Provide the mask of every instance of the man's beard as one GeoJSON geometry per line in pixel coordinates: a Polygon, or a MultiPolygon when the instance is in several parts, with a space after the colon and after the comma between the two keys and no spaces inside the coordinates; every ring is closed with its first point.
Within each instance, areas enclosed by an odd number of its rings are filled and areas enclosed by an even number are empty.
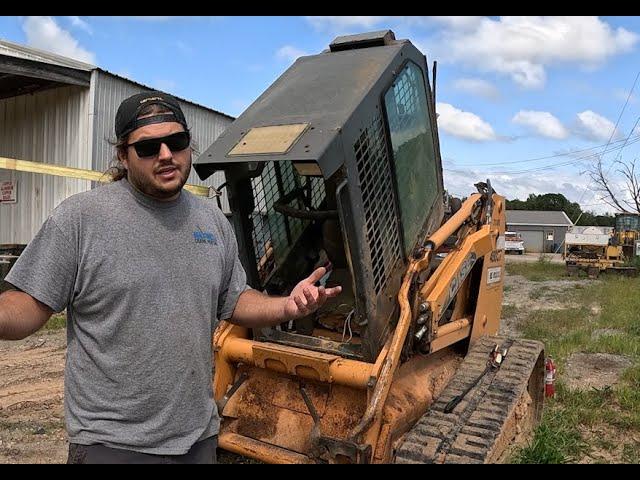
{"type": "MultiPolygon", "coordinates": [[[[181,191],[187,180],[190,172],[192,163],[190,159],[185,173],[179,184],[174,188],[168,190],[164,188],[160,188],[150,179],[146,176],[140,174],[134,169],[129,168],[127,172],[127,179],[136,189],[149,196],[161,200],[171,198],[181,191]]],[[[182,170],[178,167],[178,175],[182,175],[182,170]]]]}

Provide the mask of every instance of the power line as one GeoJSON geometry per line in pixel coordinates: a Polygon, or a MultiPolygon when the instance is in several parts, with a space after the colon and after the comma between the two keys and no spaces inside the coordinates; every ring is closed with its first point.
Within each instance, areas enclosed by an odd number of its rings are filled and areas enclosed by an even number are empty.
{"type": "Polygon", "coordinates": [[[600,153],[595,153],[581,157],[568,161],[540,167],[536,167],[517,171],[510,171],[494,172],[500,174],[520,174],[552,169],[562,166],[570,165],[574,164],[579,163],[588,159],[593,158],[600,157],[606,153],[614,151],[620,151],[626,147],[626,146],[640,141],[640,135],[638,139],[637,137],[633,142],[623,145],[619,147],[613,148],[600,153]]]}
{"type": "MultiPolygon", "coordinates": [[[[574,150],[568,152],[545,156],[519,160],[502,162],[475,164],[469,163],[462,164],[458,164],[458,166],[498,166],[511,164],[526,163],[543,160],[565,156],[569,156],[574,154],[596,149],[601,147],[619,143],[620,143],[625,141],[629,139],[621,139],[614,142],[598,145],[584,149],[574,150]]],[[[640,135],[636,135],[634,139],[640,139],[640,135]]]]}
{"type": "MultiPolygon", "coordinates": [[[[622,146],[606,150],[612,144],[612,140],[624,112],[629,102],[629,100],[636,86],[640,74],[639,70],[635,78],[632,86],[616,122],[609,138],[602,152],[585,156],[568,162],[564,162],[560,164],[552,165],[512,172],[488,172],[491,174],[520,174],[556,168],[560,166],[576,163],[595,156],[601,156],[617,149],[620,153],[627,145],[635,143],[640,140],[638,135],[630,142],[635,126],[631,130],[628,136],[625,138],[622,146]]],[[[586,186],[577,203],[580,204],[586,192],[590,187],[593,180],[592,178],[586,186]]],[[[545,159],[543,156],[536,159],[531,159],[522,161],[506,162],[500,162],[499,165],[510,163],[521,163],[527,161],[533,161],[545,159]]],[[[459,166],[473,166],[480,167],[489,166],[492,164],[462,164],[459,166]]],[[[466,171],[453,169],[444,169],[442,170],[460,173],[467,173],[466,171]]],[[[577,153],[598,148],[603,145],[587,149],[575,151],[577,153]]],[[[582,212],[573,223],[577,224],[584,212],[582,212]]],[[[554,158],[560,156],[565,156],[565,154],[557,154],[547,158],[554,158]]],[[[609,173],[615,162],[614,160],[605,175],[609,173]]],[[[637,118],[636,126],[640,120],[640,117],[637,118]]],[[[561,247],[564,242],[559,245],[557,252],[561,247]]],[[[618,143],[621,141],[617,141],[613,143],[618,143]]]]}
{"type": "MultiPolygon", "coordinates": [[[[624,112],[635,87],[640,76],[640,70],[636,76],[622,109],[609,139],[607,146],[611,141],[615,133],[620,120],[624,112]]],[[[579,203],[582,199],[584,195],[589,188],[593,179],[592,178],[585,188],[578,202],[579,203]]],[[[609,173],[611,168],[615,163],[614,161],[605,175],[609,173]]],[[[628,139],[633,132],[633,128],[627,138],[628,139]]],[[[574,223],[578,223],[576,222],[579,221],[581,214],[580,215],[574,223]]],[[[625,144],[622,148],[627,145],[625,144]]],[[[605,145],[605,150],[607,148],[605,145]]]]}
{"type": "MultiPolygon", "coordinates": [[[[622,151],[625,147],[626,146],[626,142],[629,138],[628,136],[625,140],[625,144],[620,148],[618,154],[614,159],[610,166],[609,170],[607,172],[608,174],[614,163],[620,159],[622,155],[622,151]]],[[[640,115],[636,120],[633,127],[631,131],[635,130],[635,129],[640,121],[640,115]]],[[[636,141],[632,142],[630,143],[636,143],[634,142],[636,141]]]]}
{"type": "Polygon", "coordinates": [[[587,207],[603,205],[608,205],[608,203],[604,201],[602,201],[595,203],[579,205],[582,207],[587,207]]]}
{"type": "MultiPolygon", "coordinates": [[[[503,175],[501,174],[514,175],[553,169],[563,166],[579,163],[588,159],[597,157],[613,151],[620,151],[627,146],[635,143],[640,142],[640,135],[636,135],[630,143],[628,137],[622,140],[628,142],[620,146],[614,147],[602,152],[594,153],[586,155],[564,162],[521,170],[491,171],[487,173],[503,175]]],[[[458,173],[466,173],[466,170],[454,169],[445,169],[443,170],[458,173]]],[[[475,166],[482,167],[487,165],[477,165],[475,166]]]]}
{"type": "MultiPolygon", "coordinates": [[[[612,132],[608,142],[607,147],[611,141],[626,107],[633,92],[640,76],[640,70],[636,76],[632,86],[618,118],[612,132]]],[[[579,205],[586,192],[589,188],[594,178],[591,178],[585,189],[577,202],[579,205]]],[[[582,210],[581,212],[573,223],[575,225],[578,223],[584,212],[582,210]]],[[[611,163],[611,164],[605,175],[606,177],[615,163],[615,161],[611,163]]],[[[635,128],[634,126],[626,139],[630,138],[635,128]]],[[[564,240],[559,246],[555,253],[557,253],[561,247],[564,242],[564,240]]],[[[640,118],[640,116],[636,122],[636,126],[640,118]]],[[[626,141],[625,143],[622,148],[626,147],[626,141]]],[[[606,145],[604,150],[606,150],[606,145]]]]}

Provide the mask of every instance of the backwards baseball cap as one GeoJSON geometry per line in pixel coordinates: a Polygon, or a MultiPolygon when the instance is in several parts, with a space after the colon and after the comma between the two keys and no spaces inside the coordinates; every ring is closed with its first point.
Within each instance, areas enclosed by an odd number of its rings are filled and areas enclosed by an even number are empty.
{"type": "Polygon", "coordinates": [[[163,92],[157,91],[148,91],[142,93],[136,94],[124,100],[120,105],[116,114],[115,123],[115,133],[117,138],[121,138],[136,129],[146,125],[165,122],[177,122],[183,125],[184,129],[188,131],[188,128],[184,114],[176,98],[163,92]],[[173,113],[168,113],[158,114],[143,118],[138,119],[141,110],[150,104],[157,104],[165,107],[173,113]]]}

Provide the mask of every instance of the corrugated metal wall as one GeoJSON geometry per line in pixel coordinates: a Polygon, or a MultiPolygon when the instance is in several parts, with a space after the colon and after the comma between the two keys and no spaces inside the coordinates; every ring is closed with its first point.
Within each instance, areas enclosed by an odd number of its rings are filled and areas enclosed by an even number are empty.
{"type": "MultiPolygon", "coordinates": [[[[102,171],[107,169],[113,157],[113,148],[109,140],[114,140],[113,127],[117,107],[124,98],[144,90],[142,86],[99,70],[93,70],[91,87],[65,86],[28,95],[23,95],[0,100],[0,156],[102,171]]],[[[0,169],[0,181],[11,181],[17,183],[17,204],[0,204],[0,244],[25,244],[30,241],[54,208],[63,200],[74,194],[91,189],[91,182],[47,175],[8,171],[0,169]]],[[[206,149],[233,120],[227,117],[186,102],[180,102],[199,151],[206,149]]],[[[193,170],[188,181],[193,184],[219,186],[224,182],[224,174],[220,171],[202,183],[193,170]]],[[[222,200],[224,212],[229,212],[229,206],[225,191],[222,200]]]]}
{"type": "MultiPolygon", "coordinates": [[[[66,86],[28,95],[24,95],[0,100],[0,156],[81,168],[91,168],[90,153],[89,89],[76,86],[66,86]]],[[[17,204],[0,204],[0,244],[25,244],[30,241],[54,208],[67,197],[90,188],[90,182],[46,175],[0,170],[0,181],[13,181],[17,183],[17,204]]]]}
{"type": "MultiPolygon", "coordinates": [[[[93,70],[92,75],[92,84],[95,89],[93,112],[94,116],[93,166],[93,170],[106,171],[113,159],[114,152],[112,144],[108,141],[115,141],[113,130],[116,111],[121,101],[131,95],[144,91],[143,87],[127,80],[99,70],[93,70]]],[[[186,102],[180,102],[182,108],[194,138],[198,151],[202,152],[217,138],[232,121],[232,119],[186,102]]],[[[187,183],[201,185],[220,186],[224,181],[224,173],[219,171],[204,182],[200,181],[193,169],[187,183]]],[[[228,200],[224,191],[222,202],[224,211],[229,212],[228,200]]],[[[193,161],[198,157],[194,155],[193,161]]]]}

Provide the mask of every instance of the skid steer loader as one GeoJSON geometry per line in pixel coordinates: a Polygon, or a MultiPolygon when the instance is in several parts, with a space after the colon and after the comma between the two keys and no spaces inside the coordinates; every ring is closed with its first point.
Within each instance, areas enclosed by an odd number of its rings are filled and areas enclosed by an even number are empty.
{"type": "Polygon", "coordinates": [[[505,199],[494,192],[489,181],[476,184],[478,191],[463,202],[445,199],[434,98],[425,57],[409,40],[396,40],[391,30],[336,38],[321,54],[298,58],[193,164],[202,180],[219,170],[226,172],[225,184],[241,256],[251,287],[273,294],[287,295],[296,283],[320,265],[328,268],[321,285],[342,285],[344,291],[311,316],[273,328],[252,331],[222,322],[214,336],[214,394],[222,420],[219,444],[222,449],[270,463],[373,463],[496,462],[518,434],[528,430],[540,418],[543,398],[544,352],[541,343],[498,336],[504,275],[505,199]]]}

